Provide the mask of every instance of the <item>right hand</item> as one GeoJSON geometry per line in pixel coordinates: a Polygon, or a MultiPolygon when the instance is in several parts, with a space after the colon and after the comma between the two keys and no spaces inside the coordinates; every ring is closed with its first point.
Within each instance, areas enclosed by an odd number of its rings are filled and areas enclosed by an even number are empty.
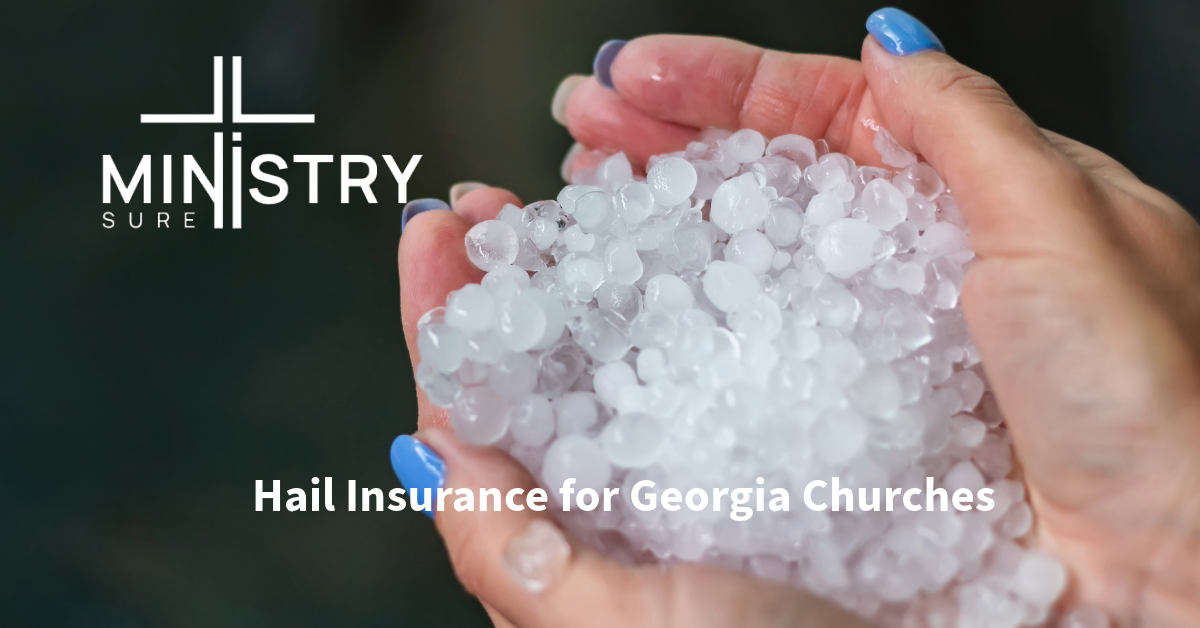
{"type": "MultiPolygon", "coordinates": [[[[962,209],[978,259],[967,273],[962,299],[967,320],[1010,431],[1038,519],[1032,541],[1064,560],[1073,576],[1069,603],[1086,601],[1103,606],[1120,625],[1200,626],[1200,228],[1182,208],[1100,152],[1036,127],[994,82],[936,51],[895,58],[868,36],[861,61],[767,51],[737,42],[706,37],[650,36],[631,41],[613,63],[614,92],[589,79],[574,89],[565,112],[571,135],[589,147],[624,151],[637,164],[654,154],[678,150],[703,127],[755,128],[769,137],[789,133],[826,138],[833,149],[868,164],[879,164],[868,122],[876,121],[941,172],[962,209]]],[[[643,625],[681,625],[671,617],[710,626],[738,616],[736,608],[790,608],[786,615],[832,626],[848,621],[800,593],[781,607],[779,590],[687,568],[645,572],[617,567],[587,554],[574,561],[566,586],[546,591],[555,604],[505,584],[500,552],[524,519],[515,513],[446,513],[437,518],[461,579],[496,613],[525,625],[598,625],[618,616],[643,625]],[[687,615],[674,615],[680,601],[699,606],[687,615]],[[666,599],[638,595],[638,582],[660,583],[643,590],[666,599]]],[[[454,215],[413,219],[400,245],[402,306],[410,341],[419,315],[474,276],[457,244],[472,221],[493,216],[502,191],[490,188],[465,195],[454,215]]],[[[532,481],[503,454],[462,446],[443,430],[426,431],[430,444],[444,456],[457,486],[499,477],[518,485],[532,481]]],[[[444,414],[422,401],[422,429],[445,423],[444,414]]]]}

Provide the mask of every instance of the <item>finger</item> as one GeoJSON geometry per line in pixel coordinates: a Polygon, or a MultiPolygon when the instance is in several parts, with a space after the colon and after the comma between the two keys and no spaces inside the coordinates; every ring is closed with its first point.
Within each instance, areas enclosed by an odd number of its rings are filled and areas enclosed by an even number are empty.
{"type": "MultiPolygon", "coordinates": [[[[434,517],[457,573],[466,588],[497,613],[522,628],[610,626],[640,627],[769,626],[853,627],[866,625],[831,605],[786,587],[757,581],[728,572],[691,565],[677,565],[667,569],[620,565],[579,546],[570,546],[569,555],[550,551],[549,556],[559,556],[539,592],[534,592],[513,575],[512,542],[536,529],[541,536],[538,548],[562,548],[567,541],[545,511],[486,510],[457,512],[448,496],[446,508],[434,517]]],[[[468,488],[477,495],[481,487],[499,489],[502,495],[515,488],[530,490],[537,485],[522,467],[497,449],[466,446],[444,429],[422,430],[420,435],[446,462],[445,488],[468,488]]]]}
{"type": "Polygon", "coordinates": [[[484,221],[494,219],[504,205],[511,204],[521,207],[523,206],[519,198],[510,191],[500,188],[483,186],[473,189],[463,194],[452,203],[452,208],[455,213],[464,218],[469,226],[484,221]]]}
{"type": "Polygon", "coordinates": [[[770,137],[793,133],[816,139],[825,138],[833,150],[844,152],[862,163],[878,163],[879,157],[872,147],[873,131],[858,122],[875,116],[874,103],[865,97],[866,85],[859,62],[838,57],[777,52],[726,39],[694,36],[656,35],[631,40],[614,60],[612,71],[614,86],[623,101],[652,118],[689,127],[753,128],[770,137]]]}
{"type": "MultiPolygon", "coordinates": [[[[414,372],[420,360],[417,336],[417,322],[426,311],[443,305],[449,293],[468,283],[481,281],[483,273],[471,263],[466,256],[463,242],[470,225],[462,216],[447,210],[434,210],[417,214],[410,219],[403,232],[398,251],[401,316],[405,338],[414,372]]],[[[447,419],[446,411],[431,404],[419,386],[417,390],[419,425],[445,424],[447,419]]]]}
{"type": "Polygon", "coordinates": [[[863,48],[864,71],[883,122],[899,143],[920,153],[942,175],[952,190],[971,229],[971,243],[979,256],[1023,256],[1032,253],[1093,261],[1113,256],[1103,217],[1096,209],[1105,206],[1092,180],[1073,162],[1055,148],[1048,139],[993,80],[960,64],[946,54],[930,51],[904,56],[891,56],[872,36],[866,38],[863,48]]]}
{"type": "Polygon", "coordinates": [[[582,144],[592,148],[615,152],[623,151],[634,166],[643,166],[651,155],[682,150],[698,133],[694,126],[674,124],[641,111],[614,92],[599,85],[594,78],[590,77],[572,91],[566,110],[566,124],[573,137],[582,144]]]}
{"type": "Polygon", "coordinates": [[[518,628],[509,620],[499,613],[496,609],[485,603],[482,605],[493,624],[494,628],[518,628]]]}

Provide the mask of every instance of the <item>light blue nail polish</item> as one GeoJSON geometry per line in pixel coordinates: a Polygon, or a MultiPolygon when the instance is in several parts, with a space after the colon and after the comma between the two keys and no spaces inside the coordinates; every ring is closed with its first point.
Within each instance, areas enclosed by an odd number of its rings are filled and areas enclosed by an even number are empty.
{"type": "Polygon", "coordinates": [[[614,89],[611,74],[611,67],[615,59],[618,54],[628,42],[624,40],[617,40],[613,39],[604,43],[599,49],[594,60],[593,67],[594,75],[598,82],[603,86],[610,89],[614,89]]]}
{"type": "Polygon", "coordinates": [[[391,447],[390,455],[392,466],[399,480],[410,496],[409,501],[415,510],[422,506],[422,511],[433,520],[438,489],[444,486],[446,467],[444,461],[423,443],[408,435],[401,435],[394,440],[391,447]]]}
{"type": "Polygon", "coordinates": [[[870,15],[866,23],[866,28],[891,55],[904,56],[927,50],[934,50],[945,53],[945,48],[935,34],[921,22],[911,15],[899,9],[888,7],[879,10],[870,15]]]}
{"type": "Polygon", "coordinates": [[[451,210],[450,206],[446,203],[438,199],[428,198],[424,199],[418,199],[408,202],[402,210],[401,217],[401,231],[403,231],[408,221],[417,214],[432,210],[451,210]]]}

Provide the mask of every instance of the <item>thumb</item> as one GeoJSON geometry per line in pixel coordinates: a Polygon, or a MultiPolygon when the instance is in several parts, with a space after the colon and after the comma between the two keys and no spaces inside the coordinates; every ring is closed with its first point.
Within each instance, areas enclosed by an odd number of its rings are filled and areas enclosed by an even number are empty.
{"type": "Polygon", "coordinates": [[[1053,147],[1041,131],[994,80],[959,63],[945,53],[935,35],[918,20],[898,9],[883,9],[871,15],[861,55],[865,76],[882,123],[901,144],[921,154],[947,180],[970,228],[972,246],[980,256],[1019,256],[1048,253],[1057,256],[1074,253],[1091,260],[1105,252],[1104,224],[1095,213],[1097,192],[1089,178],[1069,159],[1053,147]]]}

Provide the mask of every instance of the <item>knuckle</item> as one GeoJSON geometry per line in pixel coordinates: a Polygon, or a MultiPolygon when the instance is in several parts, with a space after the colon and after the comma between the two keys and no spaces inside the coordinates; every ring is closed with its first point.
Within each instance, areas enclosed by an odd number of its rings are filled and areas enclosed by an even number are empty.
{"type": "Polygon", "coordinates": [[[1011,105],[1012,101],[1006,91],[993,79],[958,63],[954,63],[942,68],[931,76],[932,88],[935,93],[955,98],[969,98],[974,101],[986,103],[1011,105]]]}
{"type": "Polygon", "coordinates": [[[450,559],[457,578],[468,592],[478,597],[481,593],[485,579],[487,548],[481,546],[480,537],[475,526],[468,525],[452,529],[443,533],[450,559]]]}

